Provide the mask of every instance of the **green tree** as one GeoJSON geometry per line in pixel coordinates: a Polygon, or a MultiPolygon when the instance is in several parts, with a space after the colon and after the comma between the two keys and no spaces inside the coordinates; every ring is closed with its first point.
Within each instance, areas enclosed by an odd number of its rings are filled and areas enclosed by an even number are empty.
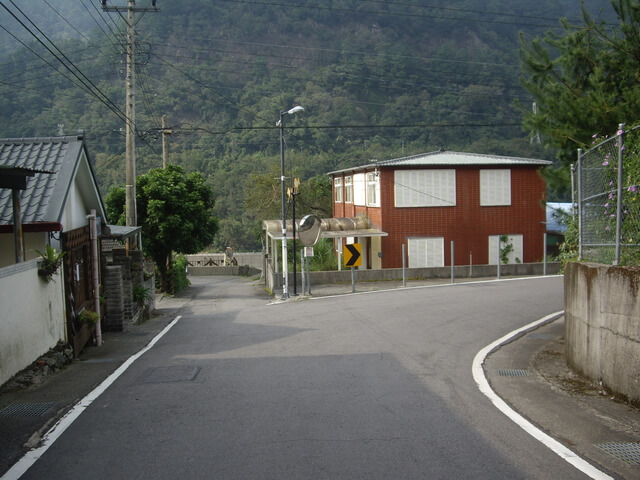
{"type": "MultiPolygon", "coordinates": [[[[182,167],[175,165],[168,165],[166,169],[154,169],[137,178],[137,190],[136,194],[138,223],[142,228],[144,250],[156,263],[160,276],[161,290],[173,294],[173,287],[170,282],[173,252],[186,254],[198,252],[211,243],[218,228],[218,221],[211,215],[214,204],[214,195],[212,190],[205,182],[202,176],[196,172],[187,175],[182,167]]],[[[105,201],[109,217],[115,219],[122,223],[125,206],[123,188],[117,188],[111,190],[105,201]]]]}
{"type": "MultiPolygon", "coordinates": [[[[260,220],[273,219],[280,219],[282,214],[282,193],[279,167],[274,166],[266,173],[253,173],[248,177],[245,198],[245,209],[260,220]]],[[[301,182],[296,200],[296,212],[297,218],[313,213],[321,217],[330,217],[332,213],[331,192],[331,182],[329,177],[325,175],[317,175],[301,182]]]]}
{"type": "Polygon", "coordinates": [[[535,38],[529,41],[522,35],[520,54],[524,86],[534,97],[538,105],[538,114],[533,114],[527,107],[524,124],[527,130],[541,133],[549,145],[560,149],[559,157],[565,165],[575,161],[577,148],[590,146],[592,134],[603,132],[615,132],[619,123],[634,122],[640,107],[640,2],[636,0],[612,0],[611,4],[617,16],[617,26],[595,21],[583,7],[583,24],[574,26],[566,20],[562,22],[564,30],[562,34],[548,32],[544,38],[535,38]]]}

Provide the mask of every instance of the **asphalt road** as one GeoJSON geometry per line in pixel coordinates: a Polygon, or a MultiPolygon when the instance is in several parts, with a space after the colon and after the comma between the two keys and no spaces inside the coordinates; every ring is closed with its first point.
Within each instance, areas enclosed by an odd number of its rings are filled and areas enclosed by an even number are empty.
{"type": "Polygon", "coordinates": [[[586,477],[508,420],[477,388],[470,368],[477,351],[510,331],[563,308],[561,277],[452,285],[323,298],[271,305],[266,294],[248,280],[230,277],[194,277],[193,281],[197,294],[180,310],[182,316],[172,329],[94,401],[29,470],[22,478],[109,479],[338,479],[382,478],[475,479],[573,479],[586,477]]]}

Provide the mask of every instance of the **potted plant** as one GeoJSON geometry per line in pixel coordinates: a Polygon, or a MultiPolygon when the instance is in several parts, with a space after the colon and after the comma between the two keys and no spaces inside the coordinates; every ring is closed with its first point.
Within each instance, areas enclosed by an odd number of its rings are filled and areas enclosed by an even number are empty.
{"type": "Polygon", "coordinates": [[[57,252],[54,248],[49,245],[46,245],[45,253],[38,250],[35,251],[41,256],[38,267],[38,274],[48,282],[50,281],[53,275],[57,273],[65,252],[57,252]]]}
{"type": "Polygon", "coordinates": [[[79,319],[82,324],[86,324],[89,328],[93,327],[100,319],[98,313],[92,311],[85,308],[79,315],[79,319]]]}

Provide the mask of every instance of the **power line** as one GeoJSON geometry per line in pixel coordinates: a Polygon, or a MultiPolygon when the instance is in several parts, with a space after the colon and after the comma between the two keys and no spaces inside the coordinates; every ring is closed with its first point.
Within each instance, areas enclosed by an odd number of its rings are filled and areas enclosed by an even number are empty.
{"type": "MultiPolygon", "coordinates": [[[[239,55],[262,58],[266,57],[289,60],[300,60],[307,61],[316,65],[321,63],[330,66],[342,65],[349,66],[353,65],[353,62],[345,63],[339,63],[328,61],[321,61],[307,57],[296,57],[259,53],[210,49],[194,48],[195,52],[220,53],[227,53],[232,56],[239,55]]],[[[435,69],[429,69],[428,73],[441,73],[457,75],[509,79],[513,78],[502,75],[477,72],[470,72],[435,69]]],[[[268,63],[269,67],[284,68],[301,69],[304,67],[286,64],[279,64],[268,63]]],[[[197,59],[197,57],[184,55],[172,54],[163,54],[167,56],[184,59],[197,59]]],[[[252,65],[249,61],[236,60],[235,58],[231,60],[225,58],[225,62],[252,65]]],[[[156,44],[156,46],[160,46],[176,48],[189,48],[188,46],[180,45],[156,44]]],[[[365,62],[361,60],[360,66],[369,67],[365,62]]],[[[245,72],[230,72],[247,75],[252,75],[245,72]]],[[[521,88],[519,85],[517,86],[511,86],[511,88],[521,88]]],[[[382,75],[371,75],[378,77],[386,77],[382,75]]],[[[492,64],[486,63],[484,65],[492,65],[499,66],[496,64],[492,64]]],[[[480,62],[471,62],[477,65],[480,62]]],[[[393,78],[402,78],[395,75],[393,78]]],[[[398,58],[402,56],[389,56],[398,58]]],[[[223,71],[218,69],[216,67],[216,71],[223,71]]],[[[416,70],[415,66],[411,67],[416,70]]],[[[491,86],[496,86],[492,83],[491,86]]]]}
{"type": "MultiPolygon", "coordinates": [[[[460,94],[465,95],[465,93],[460,91],[460,87],[465,88],[471,86],[476,86],[514,90],[520,90],[523,88],[519,85],[510,85],[479,83],[480,82],[469,83],[465,83],[458,81],[456,86],[442,86],[405,80],[406,77],[369,74],[365,75],[344,72],[320,71],[328,79],[324,83],[331,81],[331,77],[346,77],[379,82],[379,88],[387,88],[395,86],[407,86],[424,88],[434,90],[432,89],[448,90],[460,94]]],[[[225,70],[211,67],[212,70],[219,73],[228,73],[253,77],[260,76],[253,73],[229,70],[225,70]]],[[[282,68],[285,67],[298,70],[304,70],[304,67],[279,64],[267,64],[272,67],[282,68]]],[[[507,97],[520,98],[519,95],[504,93],[497,93],[493,95],[500,98],[507,97]]],[[[465,75],[473,75],[472,73],[460,72],[451,72],[435,70],[428,73],[447,73],[465,75]]],[[[235,60],[225,60],[226,63],[250,64],[249,61],[235,60]]],[[[195,57],[166,54],[163,56],[170,56],[178,58],[183,58],[192,59],[195,57]]],[[[313,79],[307,81],[318,83],[317,76],[313,79]]],[[[159,54],[155,54],[156,58],[161,58],[159,54]]],[[[481,94],[488,96],[486,91],[481,94]]],[[[216,88],[225,88],[220,86],[216,88]]]]}
{"type": "MultiPolygon", "coordinates": [[[[338,49],[298,46],[252,42],[237,41],[218,39],[206,39],[197,37],[192,39],[198,42],[204,42],[209,41],[258,46],[273,48],[283,48],[305,50],[327,53],[335,53],[343,55],[357,55],[379,57],[386,57],[394,59],[420,60],[425,62],[434,61],[446,63],[475,65],[484,66],[493,66],[502,68],[507,67],[512,67],[513,63],[503,63],[461,60],[457,60],[448,58],[430,57],[426,57],[413,55],[393,54],[389,54],[374,52],[357,51],[338,49]]],[[[162,35],[154,35],[162,39],[162,35]]],[[[225,1],[236,1],[234,0],[222,0],[225,1]]],[[[231,52],[237,54],[241,52],[231,52]]],[[[166,45],[171,47],[173,45],[166,45]]]]}
{"type": "Polygon", "coordinates": [[[521,14],[514,14],[503,12],[495,12],[483,10],[476,10],[459,8],[428,5],[424,5],[413,3],[411,3],[378,0],[361,0],[367,3],[371,3],[387,5],[393,5],[407,7],[413,7],[425,9],[432,9],[452,11],[465,13],[482,14],[486,14],[516,18],[524,18],[540,20],[558,21],[558,18],[521,14]]]}
{"type": "MultiPolygon", "coordinates": [[[[452,17],[406,12],[393,12],[374,10],[361,10],[345,8],[316,6],[282,3],[258,1],[254,0],[220,0],[226,2],[279,7],[308,9],[326,11],[334,11],[338,12],[364,14],[362,13],[388,16],[415,17],[458,21],[470,21],[474,22],[511,25],[539,27],[548,28],[562,28],[557,24],[552,24],[554,25],[539,23],[511,22],[507,21],[476,18],[470,18],[452,17]]],[[[470,9],[469,13],[474,13],[470,9]]]]}
{"type": "MultiPolygon", "coordinates": [[[[285,126],[284,130],[298,130],[355,129],[392,129],[415,128],[501,128],[521,127],[521,123],[441,123],[422,124],[417,123],[413,124],[382,124],[344,125],[314,125],[292,126],[285,126]]],[[[214,135],[224,135],[235,131],[256,130],[277,130],[281,127],[273,126],[262,126],[240,127],[236,126],[223,130],[216,131],[203,127],[193,127],[185,130],[202,131],[214,135]]],[[[167,127],[172,129],[177,127],[167,127]]]]}
{"type": "Polygon", "coordinates": [[[204,88],[212,92],[233,106],[233,108],[247,112],[255,118],[270,123],[270,120],[262,118],[254,112],[245,107],[240,105],[236,102],[230,98],[224,95],[217,91],[212,87],[202,82],[175,65],[165,60],[161,57],[154,53],[151,53],[151,55],[157,58],[164,64],[177,71],[186,77],[199,85],[204,88]]]}
{"type": "Polygon", "coordinates": [[[43,0],[46,5],[52,10],[66,23],[75,31],[86,41],[90,44],[90,40],[80,31],[67,20],[61,13],[46,0],[43,0]]]}
{"type": "MultiPolygon", "coordinates": [[[[79,69],[75,65],[29,18],[15,4],[13,0],[9,0],[12,4],[36,29],[69,63],[69,65],[62,60],[59,56],[34,33],[10,10],[2,2],[0,5],[32,36],[57,60],[82,84],[87,91],[98,98],[105,105],[117,115],[122,118],[126,118],[125,114],[79,69]],[[71,68],[72,65],[78,73],[71,68]]],[[[47,62],[54,69],[53,65],[47,62]]],[[[41,59],[45,59],[38,55],[41,59]]]]}

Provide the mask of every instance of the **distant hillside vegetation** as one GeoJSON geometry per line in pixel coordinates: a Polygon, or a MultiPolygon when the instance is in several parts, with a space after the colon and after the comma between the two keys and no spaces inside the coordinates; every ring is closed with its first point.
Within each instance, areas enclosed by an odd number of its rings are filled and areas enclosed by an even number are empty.
{"type": "MultiPolygon", "coordinates": [[[[442,1],[304,0],[293,2],[226,0],[157,1],[161,11],[138,15],[137,32],[137,173],[161,166],[160,126],[164,114],[171,129],[169,161],[203,173],[216,192],[216,214],[221,221],[216,247],[230,245],[239,250],[261,248],[254,231],[261,219],[245,207],[246,182],[251,174],[268,172],[279,164],[279,112],[301,104],[306,112],[286,118],[286,129],[287,162],[303,180],[375,159],[393,158],[440,148],[553,159],[553,154],[530,142],[517,105],[530,110],[532,100],[519,85],[518,34],[523,30],[531,38],[559,25],[558,18],[579,15],[578,1],[554,0],[499,2],[495,0],[442,1]]],[[[1,137],[47,136],[84,130],[103,192],[124,184],[124,123],[114,111],[114,105],[124,111],[125,28],[119,14],[102,12],[99,0],[49,0],[25,12],[63,53],[55,54],[77,72],[75,76],[3,12],[2,25],[29,46],[24,48],[2,30],[0,40],[17,49],[3,52],[0,80],[1,137]]],[[[587,3],[592,12],[610,9],[608,0],[587,3]]],[[[150,6],[152,0],[137,0],[137,7],[150,6]]],[[[126,0],[108,1],[109,5],[126,5],[126,0]]]]}

